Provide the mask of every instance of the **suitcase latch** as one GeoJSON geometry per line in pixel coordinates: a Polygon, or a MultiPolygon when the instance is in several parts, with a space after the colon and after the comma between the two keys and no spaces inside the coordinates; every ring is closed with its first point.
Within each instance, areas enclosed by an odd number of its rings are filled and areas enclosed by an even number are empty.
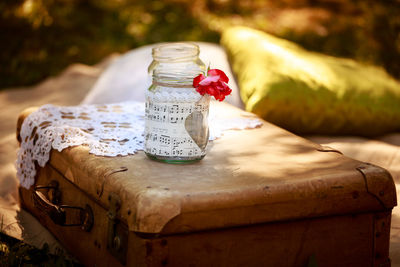
{"type": "Polygon", "coordinates": [[[107,248],[112,255],[120,262],[124,265],[126,264],[126,260],[128,241],[128,234],[129,232],[127,226],[118,219],[117,217],[121,204],[120,198],[114,193],[110,193],[108,198],[109,202],[109,209],[107,214],[109,219],[108,225],[107,242],[107,248]]]}

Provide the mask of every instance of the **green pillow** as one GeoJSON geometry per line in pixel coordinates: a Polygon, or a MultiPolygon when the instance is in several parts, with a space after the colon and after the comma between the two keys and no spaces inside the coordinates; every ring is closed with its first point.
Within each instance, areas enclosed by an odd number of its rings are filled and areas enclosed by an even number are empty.
{"type": "Polygon", "coordinates": [[[400,130],[400,83],[391,77],[381,68],[361,64],[349,59],[337,58],[309,51],[291,42],[273,36],[263,32],[244,27],[232,27],[223,32],[221,43],[226,50],[241,91],[241,97],[247,110],[255,113],[269,121],[298,134],[347,134],[369,136],[377,135],[400,130]]]}

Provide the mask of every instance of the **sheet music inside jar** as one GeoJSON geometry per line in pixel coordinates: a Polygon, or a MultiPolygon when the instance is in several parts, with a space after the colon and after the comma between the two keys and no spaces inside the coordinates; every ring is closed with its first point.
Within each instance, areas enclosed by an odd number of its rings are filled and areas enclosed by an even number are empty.
{"type": "Polygon", "coordinates": [[[152,159],[170,163],[185,163],[200,160],[205,156],[209,133],[208,124],[208,114],[210,98],[208,95],[200,96],[193,87],[193,78],[204,71],[205,67],[198,57],[199,53],[199,49],[197,45],[189,43],[171,43],[159,46],[153,49],[153,62],[149,67],[149,71],[152,75],[153,79],[153,83],[146,92],[145,121],[145,153],[152,159]]]}

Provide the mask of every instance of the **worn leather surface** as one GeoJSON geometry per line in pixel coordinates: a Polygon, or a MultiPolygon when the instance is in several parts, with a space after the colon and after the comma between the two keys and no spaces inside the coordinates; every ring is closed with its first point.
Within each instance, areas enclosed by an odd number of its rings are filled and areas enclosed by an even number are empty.
{"type": "MultiPolygon", "coordinates": [[[[21,89],[9,90],[1,92],[0,97],[3,104],[2,123],[1,140],[0,144],[2,173],[0,179],[0,197],[4,200],[15,191],[15,199],[17,199],[17,183],[13,166],[15,159],[15,151],[18,146],[15,137],[15,122],[19,113],[26,107],[48,103],[63,105],[70,105],[79,103],[99,74],[97,68],[86,66],[83,70],[81,66],[74,66],[73,68],[58,76],[36,86],[32,89],[25,90],[21,89]],[[88,67],[96,71],[96,75],[91,72],[87,71],[88,67]]],[[[393,176],[399,189],[400,179],[400,135],[399,133],[373,140],[356,137],[338,137],[332,136],[306,137],[314,142],[328,145],[341,151],[345,155],[363,161],[370,162],[388,169],[393,176]]],[[[31,216],[16,216],[20,214],[27,214],[24,210],[18,207],[14,199],[11,205],[8,200],[0,203],[0,215],[4,221],[5,228],[2,229],[8,234],[26,241],[40,248],[43,240],[50,245],[55,241],[51,234],[47,231],[31,216]],[[15,230],[10,229],[15,226],[15,230]]],[[[400,265],[400,217],[399,207],[395,207],[392,221],[390,245],[390,255],[393,267],[400,265]]],[[[274,236],[280,239],[278,230],[274,236]]],[[[292,241],[293,247],[297,244],[292,241]]],[[[400,189],[397,194],[400,195],[400,189]]],[[[210,153],[205,160],[211,155],[210,153]]]]}
{"type": "MultiPolygon", "coordinates": [[[[380,166],[388,170],[391,174],[397,188],[397,196],[400,196],[400,133],[393,133],[388,135],[380,137],[376,139],[368,139],[360,137],[350,136],[307,136],[307,139],[317,143],[327,145],[341,151],[345,155],[361,161],[369,162],[380,166]]],[[[392,266],[400,266],[400,207],[398,206],[393,209],[391,222],[390,255],[392,262],[392,266]]]]}
{"type": "Polygon", "coordinates": [[[50,103],[57,105],[77,105],[87,93],[100,75],[104,68],[112,62],[115,56],[110,56],[100,63],[93,66],[78,64],[71,65],[58,75],[54,77],[51,77],[34,86],[19,88],[13,88],[5,89],[0,92],[0,118],[1,122],[0,133],[0,224],[1,232],[8,235],[21,240],[38,248],[42,248],[43,244],[47,242],[51,253],[56,253],[62,250],[60,245],[50,232],[46,229],[32,216],[19,206],[18,181],[16,177],[15,163],[18,146],[15,129],[18,116],[25,109],[32,106],[38,106],[50,103]]]}
{"type": "MultiPolygon", "coordinates": [[[[116,193],[121,197],[121,216],[132,231],[147,233],[173,233],[286,220],[391,209],[396,203],[396,195],[394,183],[389,173],[384,169],[348,158],[337,152],[322,147],[270,124],[265,122],[261,128],[249,130],[227,132],[223,138],[210,143],[207,156],[199,163],[184,165],[171,165],[150,160],[141,152],[133,156],[121,157],[101,157],[88,154],[88,148],[81,146],[67,149],[61,152],[53,151],[49,163],[68,179],[101,203],[106,208],[108,204],[108,196],[111,192],[116,193]],[[378,196],[369,190],[367,182],[377,187],[378,196]],[[364,173],[360,172],[360,167],[372,175],[366,178],[364,173]],[[384,197],[378,195],[383,189],[384,197]]],[[[254,116],[227,104],[214,102],[213,106],[226,116],[254,116]]]]}

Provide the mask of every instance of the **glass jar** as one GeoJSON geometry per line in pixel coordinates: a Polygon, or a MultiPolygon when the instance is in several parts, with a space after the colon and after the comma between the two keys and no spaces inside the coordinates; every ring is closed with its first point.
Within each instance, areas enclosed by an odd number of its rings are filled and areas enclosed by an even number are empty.
{"type": "Polygon", "coordinates": [[[188,43],[167,43],[153,48],[152,52],[153,60],[148,69],[149,72],[152,76],[152,84],[145,94],[146,101],[145,106],[145,153],[149,158],[160,161],[170,163],[187,163],[200,160],[205,156],[209,137],[208,120],[208,114],[210,99],[209,95],[201,96],[193,87],[193,78],[200,74],[205,72],[205,65],[199,58],[199,48],[196,44],[188,43]]]}

